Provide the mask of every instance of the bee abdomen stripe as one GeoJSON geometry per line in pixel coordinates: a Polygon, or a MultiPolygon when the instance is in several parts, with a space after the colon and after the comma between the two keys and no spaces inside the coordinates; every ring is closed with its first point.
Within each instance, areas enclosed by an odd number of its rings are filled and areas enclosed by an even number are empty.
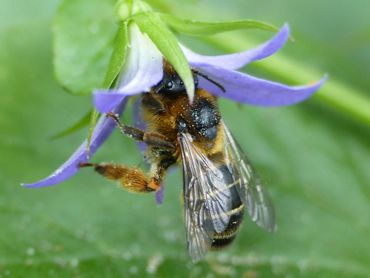
{"type": "Polygon", "coordinates": [[[234,208],[228,212],[227,211],[227,215],[231,216],[241,212],[241,210],[242,212],[244,208],[244,204],[243,203],[238,206],[239,207],[234,208]]]}
{"type": "Polygon", "coordinates": [[[217,233],[213,235],[214,239],[222,239],[228,237],[234,236],[236,234],[239,227],[242,222],[244,209],[244,204],[243,204],[232,210],[231,210],[226,214],[231,217],[230,218],[228,223],[227,226],[223,232],[217,233]]]}
{"type": "Polygon", "coordinates": [[[238,207],[234,208],[233,209],[226,212],[224,212],[220,213],[219,217],[215,218],[215,217],[212,219],[218,219],[225,215],[228,216],[232,216],[237,214],[243,211],[244,207],[244,204],[239,205],[238,207]]]}
{"type": "Polygon", "coordinates": [[[211,248],[216,249],[222,248],[227,246],[227,245],[231,244],[231,242],[235,239],[236,235],[235,233],[229,236],[228,235],[222,236],[215,238],[214,239],[211,245],[211,248]]]}
{"type": "Polygon", "coordinates": [[[239,205],[238,207],[234,208],[231,210],[227,212],[224,213],[228,216],[232,216],[237,214],[241,212],[241,210],[242,212],[244,208],[244,204],[239,205]]]}

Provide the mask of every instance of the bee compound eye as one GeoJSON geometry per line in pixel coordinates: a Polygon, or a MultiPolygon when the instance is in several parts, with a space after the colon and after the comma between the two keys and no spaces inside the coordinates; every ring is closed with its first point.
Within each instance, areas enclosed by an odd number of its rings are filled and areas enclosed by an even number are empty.
{"type": "Polygon", "coordinates": [[[169,81],[165,84],[165,88],[168,89],[172,89],[174,85],[174,82],[171,80],[169,81]]]}

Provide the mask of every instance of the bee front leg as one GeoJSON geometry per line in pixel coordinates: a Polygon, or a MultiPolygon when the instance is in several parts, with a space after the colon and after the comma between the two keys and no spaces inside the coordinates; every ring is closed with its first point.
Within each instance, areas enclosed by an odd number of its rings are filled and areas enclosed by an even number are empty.
{"type": "Polygon", "coordinates": [[[129,191],[134,192],[150,192],[155,191],[159,189],[162,176],[155,175],[151,178],[149,178],[145,175],[143,171],[137,168],[130,168],[123,165],[115,164],[104,163],[100,164],[92,163],[82,163],[78,166],[83,167],[93,167],[95,171],[110,180],[118,181],[123,188],[129,191]]]}
{"type": "Polygon", "coordinates": [[[172,143],[168,141],[166,137],[158,133],[148,132],[143,131],[137,128],[126,125],[121,123],[117,115],[111,112],[107,114],[107,116],[113,119],[116,123],[121,132],[122,133],[127,136],[137,141],[141,141],[147,144],[148,145],[158,147],[163,147],[169,149],[175,149],[175,145],[172,143]]]}

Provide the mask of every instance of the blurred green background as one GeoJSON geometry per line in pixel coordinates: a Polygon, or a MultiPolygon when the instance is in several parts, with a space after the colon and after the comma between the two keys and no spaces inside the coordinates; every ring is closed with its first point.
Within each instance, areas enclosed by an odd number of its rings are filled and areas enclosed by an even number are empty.
{"type": "MultiPolygon", "coordinates": [[[[25,189],[20,187],[20,182],[31,182],[46,176],[59,166],[86,137],[87,129],[58,140],[50,140],[51,136],[79,120],[91,107],[91,96],[72,96],[61,89],[53,75],[52,19],[61,1],[0,0],[0,277],[285,277],[370,277],[370,135],[369,122],[358,116],[351,98],[356,95],[368,101],[370,84],[370,21],[368,15],[370,4],[368,0],[346,1],[241,0],[235,1],[208,0],[198,1],[150,1],[154,7],[183,17],[208,20],[248,18],[263,20],[279,26],[289,21],[295,39],[274,57],[247,67],[248,72],[280,81],[295,84],[319,79],[326,71],[331,78],[317,95],[304,103],[290,107],[269,109],[238,105],[225,100],[220,101],[223,117],[266,182],[277,210],[278,232],[269,235],[247,220],[231,248],[218,253],[212,253],[203,261],[195,265],[191,263],[186,252],[180,197],[182,182],[180,170],[173,171],[168,175],[164,205],[157,206],[152,195],[130,194],[86,169],[61,185],[40,189],[25,189]],[[348,99],[339,94],[341,105],[335,104],[336,91],[347,92],[348,99]]],[[[218,53],[244,49],[254,41],[260,42],[272,35],[259,30],[230,33],[200,40],[181,37],[189,46],[204,53],[218,53]]],[[[133,142],[116,132],[92,160],[121,162],[135,165],[142,164],[142,159],[133,142]]],[[[123,121],[131,120],[127,112],[123,121]]]]}

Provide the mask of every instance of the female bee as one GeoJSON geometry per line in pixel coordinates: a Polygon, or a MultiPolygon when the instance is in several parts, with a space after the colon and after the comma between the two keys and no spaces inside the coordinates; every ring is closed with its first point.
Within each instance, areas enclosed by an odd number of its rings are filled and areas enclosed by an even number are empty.
{"type": "Polygon", "coordinates": [[[151,166],[150,174],[146,175],[142,170],[121,165],[83,163],[80,167],[93,166],[97,172],[109,179],[119,181],[123,188],[137,192],[149,192],[158,190],[168,167],[181,162],[183,170],[184,213],[188,251],[193,261],[197,261],[203,258],[209,249],[216,249],[226,246],[232,242],[242,221],[245,207],[252,220],[265,229],[272,232],[275,228],[275,216],[271,202],[259,179],[254,170],[221,118],[215,97],[208,92],[198,87],[198,75],[208,78],[193,70],[196,91],[194,101],[190,103],[182,81],[172,67],[164,61],[164,76],[161,82],[149,92],[141,95],[141,107],[143,111],[143,117],[147,124],[146,131],[120,123],[117,115],[109,114],[116,122],[121,132],[136,140],[147,143],[146,157],[151,166]]]}

